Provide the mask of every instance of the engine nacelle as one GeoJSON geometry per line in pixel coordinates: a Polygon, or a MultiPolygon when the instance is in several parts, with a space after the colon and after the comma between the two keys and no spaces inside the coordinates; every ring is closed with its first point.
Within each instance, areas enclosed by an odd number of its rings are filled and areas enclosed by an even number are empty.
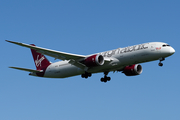
{"type": "Polygon", "coordinates": [[[123,71],[123,73],[127,76],[131,76],[140,75],[142,72],[142,66],[138,64],[133,64],[135,65],[126,66],[123,71]]]}
{"type": "Polygon", "coordinates": [[[105,64],[104,63],[104,57],[101,55],[93,55],[89,57],[88,57],[84,60],[84,64],[89,67],[98,66],[105,64]]]}

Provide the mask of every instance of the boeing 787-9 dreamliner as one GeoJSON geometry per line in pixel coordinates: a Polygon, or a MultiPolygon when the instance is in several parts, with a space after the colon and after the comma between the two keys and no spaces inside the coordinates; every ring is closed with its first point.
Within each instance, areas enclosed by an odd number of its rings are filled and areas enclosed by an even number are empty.
{"type": "Polygon", "coordinates": [[[159,66],[163,66],[162,62],[166,57],[170,56],[175,53],[175,51],[171,46],[166,43],[160,42],[153,42],[136,45],[123,48],[119,48],[112,50],[99,53],[97,53],[89,55],[80,55],[67,53],[44,48],[35,46],[34,44],[26,44],[12,41],[6,40],[8,42],[19,45],[25,47],[30,48],[33,56],[36,68],[36,70],[24,68],[16,67],[9,67],[16,69],[30,72],[29,75],[41,77],[52,78],[63,78],[70,77],[78,75],[81,75],[82,78],[86,78],[90,77],[94,73],[98,73],[102,72],[104,73],[104,77],[100,78],[101,82],[106,82],[111,80],[111,78],[107,76],[109,72],[114,71],[118,71],[123,73],[127,76],[131,76],[140,75],[142,72],[142,66],[138,63],[151,62],[149,61],[159,60],[159,66]],[[59,59],[63,61],[52,63],[43,55],[45,55],[50,56],[56,58],[54,59],[59,59]]]}

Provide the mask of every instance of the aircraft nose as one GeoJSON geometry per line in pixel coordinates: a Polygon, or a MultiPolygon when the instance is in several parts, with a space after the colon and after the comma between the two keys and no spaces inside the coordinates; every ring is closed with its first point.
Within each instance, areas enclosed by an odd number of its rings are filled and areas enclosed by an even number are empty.
{"type": "Polygon", "coordinates": [[[170,54],[174,54],[175,52],[174,48],[171,47],[170,50],[170,54]]]}

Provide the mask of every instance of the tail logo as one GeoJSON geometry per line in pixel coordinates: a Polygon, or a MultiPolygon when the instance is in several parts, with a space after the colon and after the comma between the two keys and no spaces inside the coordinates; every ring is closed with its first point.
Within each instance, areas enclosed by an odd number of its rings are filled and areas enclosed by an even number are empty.
{"type": "Polygon", "coordinates": [[[36,61],[35,59],[35,64],[37,67],[41,66],[41,62],[46,58],[43,56],[39,59],[38,60],[39,56],[38,54],[37,59],[36,61]]]}

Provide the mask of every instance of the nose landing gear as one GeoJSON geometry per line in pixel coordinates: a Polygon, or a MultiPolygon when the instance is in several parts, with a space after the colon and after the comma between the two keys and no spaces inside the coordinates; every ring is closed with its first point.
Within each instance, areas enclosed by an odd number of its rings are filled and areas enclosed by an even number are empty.
{"type": "Polygon", "coordinates": [[[163,65],[163,63],[160,63],[166,59],[164,58],[160,58],[159,60],[161,61],[157,64],[162,67],[163,65]]]}

